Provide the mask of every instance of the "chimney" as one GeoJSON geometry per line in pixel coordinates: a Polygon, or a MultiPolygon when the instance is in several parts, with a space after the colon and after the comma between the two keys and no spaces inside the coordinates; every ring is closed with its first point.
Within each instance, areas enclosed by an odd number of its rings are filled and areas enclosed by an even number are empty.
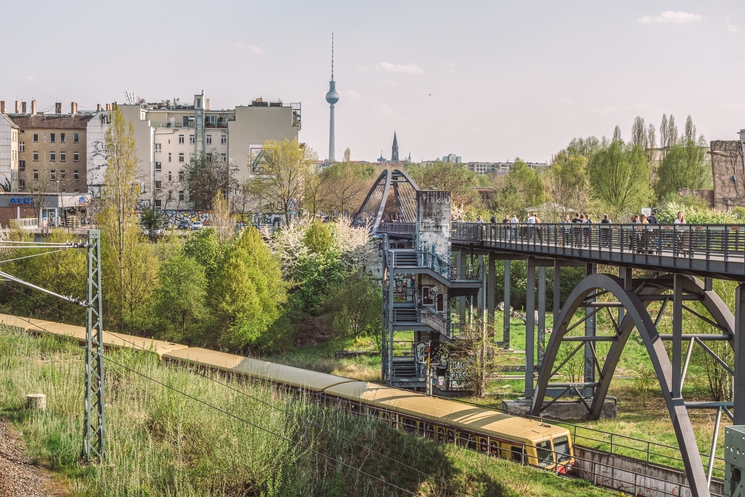
{"type": "Polygon", "coordinates": [[[32,100],[31,103],[31,114],[34,115],[35,115],[37,111],[37,107],[36,100],[32,100]]]}
{"type": "Polygon", "coordinates": [[[56,104],[55,102],[55,114],[61,114],[62,112],[62,104],[61,102],[57,102],[56,104]]]}
{"type": "Polygon", "coordinates": [[[5,101],[0,101],[0,114],[5,114],[6,112],[6,110],[5,101]]]}
{"type": "Polygon", "coordinates": [[[101,112],[102,108],[101,104],[97,104],[97,112],[101,112]]]}
{"type": "Polygon", "coordinates": [[[26,102],[22,102],[21,105],[22,114],[26,114],[27,112],[27,104],[26,102]]]}
{"type": "Polygon", "coordinates": [[[20,113],[20,103],[19,101],[15,101],[15,113],[18,114],[20,113]]]}
{"type": "Polygon", "coordinates": [[[107,103],[105,107],[106,111],[111,111],[111,104],[109,103],[107,103]]]}
{"type": "Polygon", "coordinates": [[[71,105],[71,115],[76,115],[78,111],[78,105],[76,102],[72,102],[71,105]]]}

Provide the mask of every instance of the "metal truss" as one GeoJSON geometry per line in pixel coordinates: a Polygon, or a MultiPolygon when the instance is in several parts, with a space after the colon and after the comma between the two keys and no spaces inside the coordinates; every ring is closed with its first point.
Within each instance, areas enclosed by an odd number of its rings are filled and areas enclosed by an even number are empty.
{"type": "Polygon", "coordinates": [[[100,230],[88,230],[88,255],[87,300],[89,304],[87,308],[86,332],[85,373],[85,406],[83,436],[83,447],[81,456],[86,462],[96,458],[102,461],[106,459],[106,447],[104,402],[104,371],[102,313],[100,230]]]}
{"type": "Polygon", "coordinates": [[[416,219],[416,192],[420,190],[417,185],[405,172],[398,170],[385,170],[379,175],[354,218],[354,224],[358,226],[369,225],[371,229],[377,230],[380,225],[384,213],[389,203],[389,194],[392,186],[394,191],[392,200],[401,223],[414,223],[416,219]]]}
{"type": "Polygon", "coordinates": [[[706,343],[713,340],[727,341],[731,345],[735,344],[735,317],[719,296],[711,289],[710,284],[679,274],[639,280],[622,279],[606,274],[590,274],[573,290],[560,312],[542,363],[533,401],[531,413],[536,416],[564,395],[577,395],[588,411],[588,418],[595,419],[599,417],[622,352],[633,330],[638,330],[654,367],[677,438],[692,494],[698,497],[708,496],[718,432],[723,411],[733,420],[733,402],[685,402],[682,392],[693,348],[696,343],[730,374],[734,374],[733,368],[720,358],[706,343]],[[716,424],[712,440],[708,466],[705,473],[689,417],[688,409],[717,409],[716,424]],[[583,348],[586,362],[593,374],[586,374],[583,382],[563,382],[551,381],[568,361],[583,348]],[[606,310],[613,328],[613,334],[576,336],[568,334],[587,320],[606,310]],[[715,328],[716,332],[711,334],[683,333],[683,311],[715,328]],[[671,303],[673,308],[673,334],[661,336],[657,329],[660,319],[671,303]],[[596,345],[601,342],[611,342],[607,356],[599,358],[596,345]],[[685,302],[698,300],[711,316],[704,316],[685,302]],[[560,346],[566,342],[572,351],[557,364],[557,357],[560,346]],[[654,302],[663,302],[654,318],[648,308],[654,302]],[[573,318],[579,308],[585,308],[585,317],[573,322],[573,318]],[[560,393],[552,400],[544,402],[549,390],[560,393]],[[615,301],[597,300],[603,295],[612,295],[615,301]],[[670,342],[671,358],[666,349],[665,342],[670,342]],[[684,356],[683,343],[688,345],[684,356]],[[613,309],[620,311],[614,317],[613,309]]]}

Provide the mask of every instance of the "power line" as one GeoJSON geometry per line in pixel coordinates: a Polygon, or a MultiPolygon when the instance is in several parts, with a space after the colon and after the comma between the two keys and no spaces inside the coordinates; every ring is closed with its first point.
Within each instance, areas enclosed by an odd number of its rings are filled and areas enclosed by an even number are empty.
{"type": "MultiPolygon", "coordinates": [[[[361,443],[345,437],[340,436],[329,430],[319,426],[319,429],[334,436],[339,440],[355,445],[371,453],[387,459],[403,467],[411,470],[424,477],[425,480],[435,476],[426,473],[416,468],[361,443]]],[[[200,374],[200,376],[254,401],[258,402],[284,414],[289,415],[289,411],[250,394],[230,386],[204,374],[200,374]]],[[[121,334],[114,332],[105,332],[129,344],[136,350],[148,351],[148,350],[132,341],[125,338],[121,334]]],[[[60,336],[37,324],[32,323],[28,319],[16,316],[17,318],[25,321],[52,335],[73,341],[77,341],[76,337],[60,336]]],[[[56,309],[48,304],[39,301],[39,303],[46,305],[53,310],[56,309]]],[[[104,356],[104,360],[109,360],[114,363],[116,362],[104,356]]],[[[72,317],[68,312],[59,311],[72,317]]],[[[31,296],[31,298],[38,301],[35,297],[31,296]]]]}

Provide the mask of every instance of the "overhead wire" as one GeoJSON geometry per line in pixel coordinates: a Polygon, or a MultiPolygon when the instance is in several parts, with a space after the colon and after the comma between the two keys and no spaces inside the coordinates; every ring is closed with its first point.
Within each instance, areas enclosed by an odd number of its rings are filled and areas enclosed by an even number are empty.
{"type": "MultiPolygon", "coordinates": [[[[358,447],[372,454],[382,457],[403,467],[419,474],[425,480],[429,478],[434,478],[435,476],[427,473],[404,462],[378,451],[371,447],[346,437],[339,436],[332,431],[319,426],[320,430],[335,436],[337,440],[349,443],[358,447]]],[[[200,374],[200,376],[219,385],[254,401],[258,402],[284,414],[289,415],[289,411],[280,407],[220,381],[206,374],[200,374]]],[[[115,337],[131,345],[134,349],[138,350],[149,351],[142,346],[124,337],[129,336],[114,332],[106,331],[106,333],[115,337]]],[[[80,318],[68,312],[57,308],[30,295],[29,297],[42,305],[46,306],[52,310],[58,312],[76,320],[80,318]]],[[[17,317],[31,324],[31,321],[25,318],[17,317]]],[[[35,325],[44,331],[52,333],[38,325],[35,325]]],[[[18,291],[11,285],[10,288],[14,291],[18,291]]],[[[62,337],[65,338],[74,339],[74,337],[62,337]]],[[[361,413],[355,413],[354,414],[361,415],[361,413]]]]}
{"type": "MultiPolygon", "coordinates": [[[[408,495],[417,495],[417,494],[392,483],[345,462],[337,459],[325,453],[293,440],[241,417],[228,411],[164,383],[160,381],[112,359],[108,356],[103,356],[104,360],[172,391],[239,421],[249,425],[277,438],[296,446],[299,446],[308,451],[331,462],[338,464],[408,495]]],[[[61,336],[53,333],[49,330],[38,324],[32,323],[29,319],[15,316],[19,319],[23,320],[52,335],[62,338],[76,340],[74,337],[61,336]]]]}

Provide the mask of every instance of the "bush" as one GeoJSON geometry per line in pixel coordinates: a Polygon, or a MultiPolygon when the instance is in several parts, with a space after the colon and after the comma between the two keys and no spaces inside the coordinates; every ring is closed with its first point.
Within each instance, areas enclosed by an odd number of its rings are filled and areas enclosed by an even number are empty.
{"type": "Polygon", "coordinates": [[[668,201],[656,214],[658,221],[662,224],[672,224],[677,217],[677,212],[683,211],[687,222],[691,224],[734,224],[739,222],[737,218],[733,213],[727,212],[722,212],[704,207],[700,207],[692,205],[686,206],[682,201],[668,201]]]}

